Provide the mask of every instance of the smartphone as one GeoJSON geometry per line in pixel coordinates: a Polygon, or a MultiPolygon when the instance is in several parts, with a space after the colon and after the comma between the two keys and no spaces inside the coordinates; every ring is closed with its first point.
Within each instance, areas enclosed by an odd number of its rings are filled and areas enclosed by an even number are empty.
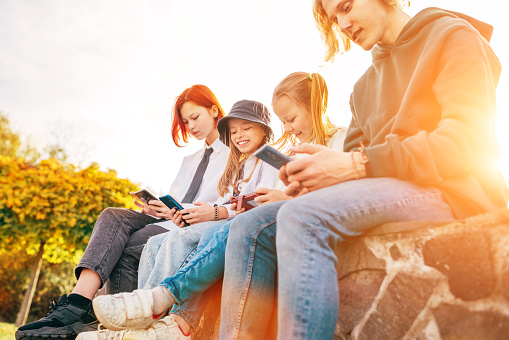
{"type": "Polygon", "coordinates": [[[243,208],[245,208],[245,211],[251,210],[260,204],[259,202],[254,201],[254,198],[260,196],[259,194],[255,193],[247,195],[242,195],[238,197],[237,198],[237,206],[236,210],[238,211],[242,209],[243,208]]]}
{"type": "Polygon", "coordinates": [[[141,201],[147,204],[151,200],[158,200],[158,198],[153,195],[145,189],[143,189],[133,193],[133,195],[141,201]]]}
{"type": "Polygon", "coordinates": [[[167,206],[167,207],[171,209],[175,208],[178,210],[183,210],[184,208],[179,201],[174,198],[170,195],[165,195],[158,198],[167,206]]]}
{"type": "Polygon", "coordinates": [[[278,169],[290,161],[292,161],[292,158],[280,152],[274,148],[266,144],[263,146],[254,153],[254,155],[263,161],[267,162],[269,164],[278,169]]]}
{"type": "MultiPolygon", "coordinates": [[[[159,197],[159,200],[163,202],[167,207],[171,209],[175,208],[178,210],[183,210],[184,208],[180,202],[176,199],[169,195],[170,194],[159,197]]],[[[190,224],[183,219],[182,220],[186,226],[190,226],[190,224]]],[[[184,214],[182,215],[186,215],[188,214],[184,214]]]]}

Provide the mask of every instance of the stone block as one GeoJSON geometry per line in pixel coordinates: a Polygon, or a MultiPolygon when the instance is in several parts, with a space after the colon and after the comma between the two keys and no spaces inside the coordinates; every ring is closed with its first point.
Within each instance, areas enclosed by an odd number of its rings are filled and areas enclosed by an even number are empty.
{"type": "Polygon", "coordinates": [[[374,340],[399,339],[403,338],[425,306],[437,281],[433,279],[423,278],[405,274],[398,274],[390,283],[385,291],[380,292],[382,295],[377,305],[375,310],[369,317],[364,325],[358,338],[360,340],[374,340]]]}
{"type": "Polygon", "coordinates": [[[480,231],[470,232],[462,232],[460,228],[457,234],[447,235],[441,235],[426,242],[423,248],[424,263],[429,266],[437,269],[447,276],[451,293],[465,301],[471,301],[485,297],[492,293],[494,286],[494,281],[489,239],[484,232],[480,231]]]}
{"type": "Polygon", "coordinates": [[[508,303],[509,301],[509,264],[508,264],[501,275],[501,289],[504,296],[508,303]]]}
{"type": "Polygon", "coordinates": [[[343,242],[338,248],[336,254],[338,258],[338,263],[337,270],[339,279],[350,273],[364,269],[377,270],[385,270],[386,263],[384,259],[377,258],[370,249],[366,246],[365,242],[358,240],[354,242],[350,241],[343,242]]]}
{"type": "Polygon", "coordinates": [[[382,283],[386,275],[385,271],[379,270],[363,270],[358,272],[354,272],[338,280],[340,298],[339,315],[338,321],[339,329],[336,330],[336,333],[349,334],[352,330],[360,321],[371,306],[374,300],[378,294],[382,283]]]}
{"type": "Polygon", "coordinates": [[[492,311],[480,311],[470,310],[464,307],[450,304],[443,304],[436,308],[433,312],[442,340],[505,340],[509,339],[509,317],[500,313],[492,311]]]}

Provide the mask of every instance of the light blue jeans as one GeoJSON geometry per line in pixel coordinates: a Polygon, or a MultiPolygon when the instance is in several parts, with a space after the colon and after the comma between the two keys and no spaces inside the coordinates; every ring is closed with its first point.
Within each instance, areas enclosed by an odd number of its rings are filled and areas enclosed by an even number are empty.
{"type": "MultiPolygon", "coordinates": [[[[225,221],[213,221],[201,223],[177,230],[173,230],[150,238],[145,246],[140,259],[138,274],[138,289],[150,289],[155,287],[161,283],[164,279],[175,274],[180,268],[184,267],[197,252],[207,244],[214,234],[225,221]]],[[[177,314],[181,316],[194,328],[198,325],[200,318],[209,299],[209,293],[204,291],[204,294],[179,306],[173,306],[171,313],[177,314]]]]}
{"type": "Polygon", "coordinates": [[[278,302],[278,339],[332,339],[338,316],[339,300],[336,266],[338,261],[335,251],[344,238],[360,235],[369,229],[384,223],[415,220],[453,220],[454,216],[449,206],[444,200],[440,191],[434,188],[423,188],[412,183],[392,178],[370,178],[347,182],[312,192],[294,199],[261,206],[235,217],[231,225],[226,249],[220,335],[220,339],[252,339],[263,338],[267,330],[275,303],[275,293],[277,288],[278,302]]]}
{"type": "Polygon", "coordinates": [[[211,286],[223,276],[224,268],[224,258],[227,239],[232,219],[223,224],[214,226],[215,231],[210,239],[206,235],[207,241],[204,236],[203,246],[184,267],[180,268],[173,276],[165,278],[160,284],[169,289],[176,299],[178,304],[182,306],[185,302],[193,299],[201,294],[211,286]]]}

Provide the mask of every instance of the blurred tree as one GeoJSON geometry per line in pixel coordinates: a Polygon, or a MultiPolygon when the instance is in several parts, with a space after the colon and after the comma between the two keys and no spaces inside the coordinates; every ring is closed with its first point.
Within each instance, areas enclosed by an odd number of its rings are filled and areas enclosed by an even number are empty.
{"type": "Polygon", "coordinates": [[[34,162],[40,158],[40,153],[34,148],[28,145],[23,145],[21,142],[19,133],[15,132],[10,125],[10,123],[7,114],[1,111],[0,112],[0,155],[12,157],[22,157],[32,162],[34,162]]]}
{"type": "Polygon", "coordinates": [[[26,320],[30,304],[34,293],[43,259],[53,263],[65,261],[77,263],[88,243],[95,221],[102,210],[108,207],[119,207],[136,208],[128,192],[138,189],[136,185],[125,179],[119,179],[114,169],[106,172],[100,171],[97,163],[81,170],[69,164],[61,163],[53,159],[43,160],[35,165],[20,158],[13,158],[0,155],[0,254],[23,249],[30,255],[37,254],[30,281],[17,322],[21,326],[26,320]]]}
{"type": "MultiPolygon", "coordinates": [[[[2,307],[0,310],[0,322],[14,323],[22,301],[25,289],[29,283],[30,273],[33,266],[33,262],[35,256],[27,256],[25,250],[19,250],[14,249],[7,253],[1,254],[0,269],[0,300],[2,307]]],[[[36,289],[37,293],[33,298],[27,322],[40,319],[48,312],[48,306],[52,298],[56,298],[66,292],[71,291],[75,283],[73,272],[76,263],[66,262],[55,264],[44,261],[36,289]]]]}

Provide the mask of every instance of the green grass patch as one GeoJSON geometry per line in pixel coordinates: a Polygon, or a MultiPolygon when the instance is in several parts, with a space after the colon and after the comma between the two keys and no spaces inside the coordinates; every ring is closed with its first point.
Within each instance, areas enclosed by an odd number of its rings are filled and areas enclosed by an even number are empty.
{"type": "Polygon", "coordinates": [[[16,329],[17,329],[14,324],[8,323],[4,323],[0,322],[0,340],[10,340],[14,339],[16,329]]]}

